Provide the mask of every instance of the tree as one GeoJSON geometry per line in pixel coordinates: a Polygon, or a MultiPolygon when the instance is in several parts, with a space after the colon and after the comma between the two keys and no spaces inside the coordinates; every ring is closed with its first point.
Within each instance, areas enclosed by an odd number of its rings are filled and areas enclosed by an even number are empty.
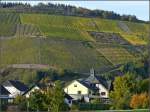
{"type": "Polygon", "coordinates": [[[29,107],[33,110],[38,110],[36,111],[43,110],[44,110],[45,104],[45,96],[41,91],[37,90],[36,90],[33,92],[32,93],[29,98],[28,101],[29,99],[29,107]]]}
{"type": "Polygon", "coordinates": [[[18,104],[19,109],[22,110],[26,110],[26,109],[27,105],[26,107],[27,103],[26,97],[22,96],[23,95],[19,95],[15,98],[14,102],[17,106],[18,104]]]}
{"type": "Polygon", "coordinates": [[[117,109],[124,109],[129,108],[129,104],[132,93],[134,93],[135,86],[136,86],[134,81],[134,77],[130,74],[129,73],[127,74],[123,75],[125,76],[120,76],[116,77],[114,83],[113,82],[114,90],[110,92],[110,97],[112,101],[112,108],[117,109]]]}
{"type": "Polygon", "coordinates": [[[142,93],[140,94],[136,94],[132,96],[130,103],[130,107],[135,109],[142,108],[148,108],[149,104],[149,97],[148,93],[142,93]]]}
{"type": "Polygon", "coordinates": [[[141,81],[140,80],[138,87],[139,87],[139,91],[137,92],[141,93],[144,92],[148,92],[149,91],[149,87],[150,79],[148,78],[149,79],[145,79],[141,81]]]}
{"type": "Polygon", "coordinates": [[[63,106],[64,100],[64,94],[62,90],[61,83],[60,82],[56,82],[53,92],[52,103],[51,101],[52,106],[51,104],[52,108],[51,106],[53,112],[59,112],[61,109],[62,104],[63,106]]]}
{"type": "Polygon", "coordinates": [[[48,108],[49,108],[51,112],[61,112],[59,111],[63,108],[60,107],[63,107],[64,103],[64,93],[62,89],[61,84],[59,81],[56,81],[55,86],[52,88],[50,88],[48,89],[46,95],[47,93],[47,99],[46,97],[47,101],[48,108]]]}

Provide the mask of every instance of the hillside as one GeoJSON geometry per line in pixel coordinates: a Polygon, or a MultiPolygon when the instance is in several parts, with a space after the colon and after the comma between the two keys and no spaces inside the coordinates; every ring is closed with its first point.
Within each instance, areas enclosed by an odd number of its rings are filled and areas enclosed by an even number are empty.
{"type": "Polygon", "coordinates": [[[4,67],[10,64],[47,64],[53,66],[57,68],[68,69],[79,72],[87,72],[92,66],[98,71],[103,71],[108,69],[116,65],[138,60],[142,55],[135,46],[142,46],[147,44],[148,33],[148,24],[140,23],[135,23],[123,21],[111,20],[96,18],[91,18],[68,16],[41,14],[4,13],[3,13],[0,13],[0,25],[4,28],[0,29],[1,45],[1,67],[4,67]]]}

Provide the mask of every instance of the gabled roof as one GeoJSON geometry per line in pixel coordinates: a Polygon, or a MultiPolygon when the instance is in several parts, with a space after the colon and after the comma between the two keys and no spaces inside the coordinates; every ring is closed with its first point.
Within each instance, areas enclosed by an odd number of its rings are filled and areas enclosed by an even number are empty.
{"type": "Polygon", "coordinates": [[[24,95],[31,91],[34,87],[39,87],[37,88],[41,89],[45,88],[45,86],[40,84],[34,84],[29,88],[28,88],[24,94],[22,95],[24,95]]]}
{"type": "Polygon", "coordinates": [[[84,81],[89,83],[92,84],[102,84],[105,88],[109,90],[111,83],[110,81],[106,81],[105,79],[100,76],[96,76],[94,72],[94,69],[90,70],[90,76],[86,79],[84,81]]]}
{"type": "Polygon", "coordinates": [[[25,84],[17,80],[9,80],[5,82],[4,81],[3,86],[11,86],[12,85],[13,86],[20,91],[26,91],[28,88],[25,84]]]}
{"type": "Polygon", "coordinates": [[[91,83],[99,83],[101,79],[94,75],[90,75],[87,79],[84,80],[91,83]]]}
{"type": "Polygon", "coordinates": [[[109,90],[109,89],[111,85],[111,81],[107,81],[103,78],[100,76],[96,76],[92,77],[94,76],[90,76],[84,81],[86,81],[92,84],[92,83],[95,84],[102,84],[105,88],[109,90]]]}
{"type": "Polygon", "coordinates": [[[63,96],[69,100],[72,100],[73,98],[69,95],[65,93],[65,96],[63,96]]]}
{"type": "Polygon", "coordinates": [[[97,87],[91,87],[91,85],[83,80],[77,80],[78,82],[87,88],[93,91],[94,91],[98,89],[97,87]]]}
{"type": "Polygon", "coordinates": [[[0,87],[0,95],[9,95],[10,94],[9,90],[8,92],[7,89],[5,89],[1,84],[0,87]]]}
{"type": "Polygon", "coordinates": [[[95,77],[95,72],[93,68],[91,69],[90,70],[90,76],[86,79],[84,80],[90,83],[99,83],[100,81],[98,80],[100,80],[96,75],[95,77]]]}

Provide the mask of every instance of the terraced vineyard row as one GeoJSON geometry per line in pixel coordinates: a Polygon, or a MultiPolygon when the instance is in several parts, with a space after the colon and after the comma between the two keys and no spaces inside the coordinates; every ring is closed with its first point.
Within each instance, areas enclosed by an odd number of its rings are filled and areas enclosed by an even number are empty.
{"type": "Polygon", "coordinates": [[[89,32],[92,37],[96,40],[96,42],[100,43],[115,44],[126,45],[130,45],[130,43],[121,37],[118,33],[116,34],[117,33],[112,33],[98,32],[89,32]]]}
{"type": "Polygon", "coordinates": [[[62,38],[76,40],[91,40],[91,39],[87,32],[81,31],[79,29],[75,28],[72,27],[73,19],[69,18],[70,17],[60,16],[56,16],[42,15],[32,14],[34,15],[25,14],[23,15],[21,15],[21,17],[22,23],[27,24],[33,24],[39,27],[42,32],[43,32],[45,36],[56,38],[62,38]]]}
{"type": "MultiPolygon", "coordinates": [[[[4,27],[0,31],[0,36],[5,36],[18,37],[20,38],[12,38],[8,40],[6,39],[2,40],[1,49],[1,54],[2,64],[1,66],[9,64],[48,64],[55,67],[62,68],[66,68],[71,69],[75,71],[82,71],[86,72],[93,66],[97,71],[106,69],[112,67],[112,62],[115,66],[115,64],[119,64],[136,59],[136,58],[140,56],[135,54],[134,49],[130,48],[131,42],[135,43],[135,39],[138,44],[143,44],[146,40],[140,41],[137,38],[137,34],[144,35],[143,31],[139,32],[133,28],[134,24],[130,26],[125,22],[121,23],[123,25],[120,27],[118,24],[118,21],[108,20],[96,18],[70,17],[72,16],[61,16],[41,14],[14,14],[16,15],[10,14],[2,14],[1,19],[4,23],[0,21],[0,25],[4,27]],[[41,35],[48,38],[23,38],[26,37],[37,37],[41,35]],[[131,35],[124,30],[130,30],[131,35]],[[122,27],[126,27],[125,29],[121,28],[122,27]],[[134,34],[135,38],[132,37],[134,34]]],[[[139,29],[147,27],[143,24],[139,29]]]]}
{"type": "Polygon", "coordinates": [[[137,58],[134,56],[125,49],[124,48],[114,47],[100,47],[102,48],[98,48],[99,53],[100,52],[109,60],[115,65],[116,64],[120,64],[135,60],[137,58]]]}
{"type": "Polygon", "coordinates": [[[0,32],[0,36],[13,36],[15,33],[16,29],[16,25],[20,23],[20,21],[19,14],[5,13],[0,13],[0,28],[1,26],[0,32]]]}
{"type": "Polygon", "coordinates": [[[121,29],[129,34],[131,34],[132,33],[128,26],[122,21],[120,21],[119,20],[118,25],[121,29]]]}
{"type": "Polygon", "coordinates": [[[96,44],[97,48],[109,47],[112,48],[117,47],[122,48],[126,50],[131,54],[137,57],[140,57],[141,56],[141,52],[137,51],[137,49],[135,49],[135,47],[126,40],[121,37],[121,35],[114,33],[97,32],[89,32],[93,37],[96,41],[96,44]]]}
{"type": "Polygon", "coordinates": [[[28,24],[30,25],[26,24],[22,25],[24,24],[18,24],[17,26],[16,35],[17,37],[22,36],[20,37],[26,36],[24,37],[29,37],[33,36],[31,37],[36,36],[40,36],[41,34],[39,29],[33,25],[28,24]]]}
{"type": "Polygon", "coordinates": [[[80,40],[93,41],[93,38],[89,35],[87,31],[102,32],[108,32],[119,33],[121,34],[123,38],[127,40],[133,44],[146,44],[145,36],[146,37],[148,37],[148,25],[144,24],[135,23],[127,22],[120,22],[112,20],[109,20],[97,18],[91,18],[64,16],[53,15],[41,14],[26,14],[6,13],[0,13],[0,24],[2,28],[0,31],[0,36],[14,36],[17,31],[17,36],[19,31],[21,34],[23,31],[24,35],[31,35],[29,34],[36,36],[38,31],[34,31],[33,35],[30,30],[27,31],[28,28],[31,28],[27,25],[34,25],[34,29],[39,29],[43,35],[49,37],[54,38],[59,38],[75,40],[80,40]],[[19,30],[15,28],[17,28],[16,24],[21,24],[21,29],[19,30]],[[128,34],[130,31],[130,35],[128,34]],[[134,38],[129,38],[132,37],[134,38]]]}
{"type": "Polygon", "coordinates": [[[112,64],[96,51],[95,49],[84,46],[81,42],[77,41],[60,40],[56,40],[45,38],[47,39],[33,38],[25,38],[19,39],[15,38],[17,39],[7,40],[3,40],[2,49],[3,49],[1,55],[3,57],[1,57],[3,65],[0,66],[3,66],[9,64],[48,64],[57,68],[65,68],[80,72],[84,71],[88,72],[88,70],[92,67],[99,71],[100,70],[103,68],[107,68],[112,67],[112,64]]]}

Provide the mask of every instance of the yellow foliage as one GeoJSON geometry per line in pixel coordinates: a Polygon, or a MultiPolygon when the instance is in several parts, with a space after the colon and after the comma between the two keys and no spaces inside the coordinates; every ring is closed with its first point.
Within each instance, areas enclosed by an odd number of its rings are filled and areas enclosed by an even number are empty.
{"type": "Polygon", "coordinates": [[[148,93],[142,93],[140,94],[136,94],[132,96],[130,103],[130,107],[135,109],[138,108],[148,108],[149,104],[149,97],[148,93]]]}
{"type": "Polygon", "coordinates": [[[146,40],[143,39],[136,36],[137,35],[132,35],[122,34],[123,38],[130,42],[131,44],[136,45],[146,45],[147,44],[146,40]]]}

